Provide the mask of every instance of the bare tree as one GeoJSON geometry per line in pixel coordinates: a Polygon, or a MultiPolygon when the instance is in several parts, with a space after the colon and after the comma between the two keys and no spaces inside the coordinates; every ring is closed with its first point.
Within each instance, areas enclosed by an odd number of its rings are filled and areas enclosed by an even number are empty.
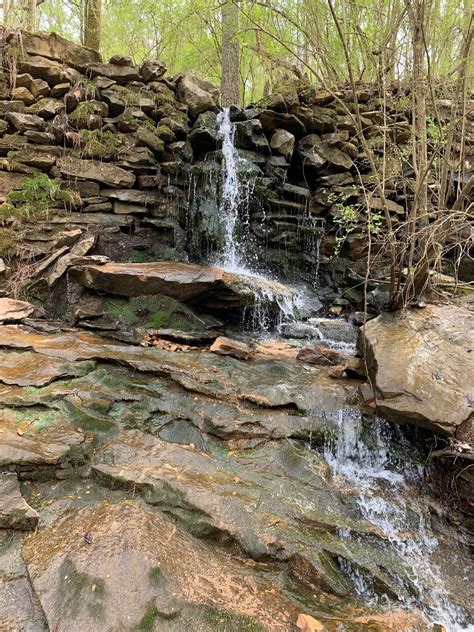
{"type": "Polygon", "coordinates": [[[85,0],[84,9],[83,41],[83,44],[95,50],[99,50],[100,46],[101,16],[101,0],[85,0]]]}
{"type": "Polygon", "coordinates": [[[222,5],[221,11],[222,31],[221,60],[221,97],[223,106],[235,105],[239,105],[241,101],[240,94],[239,76],[240,60],[240,48],[238,36],[239,26],[239,9],[237,0],[226,0],[222,5]]]}

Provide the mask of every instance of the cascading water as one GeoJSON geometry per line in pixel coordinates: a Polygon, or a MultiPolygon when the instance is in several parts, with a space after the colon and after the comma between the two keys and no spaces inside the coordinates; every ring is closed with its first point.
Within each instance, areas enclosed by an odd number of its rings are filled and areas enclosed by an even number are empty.
{"type": "Polygon", "coordinates": [[[246,250],[245,236],[239,233],[239,224],[242,220],[242,215],[248,220],[248,210],[250,194],[252,189],[251,183],[243,184],[239,176],[239,156],[234,144],[235,129],[230,119],[230,109],[226,108],[217,116],[218,132],[222,139],[223,167],[222,190],[219,214],[224,230],[224,245],[223,250],[217,262],[219,266],[229,271],[249,274],[253,272],[249,267],[249,254],[246,250]]]}
{"type": "MultiPolygon", "coordinates": [[[[400,459],[395,456],[394,443],[403,449],[408,447],[403,437],[385,421],[378,419],[365,426],[360,412],[344,410],[338,414],[338,437],[327,442],[324,451],[325,458],[331,468],[335,480],[342,479],[353,486],[359,508],[363,517],[386,536],[387,545],[408,571],[407,577],[398,579],[400,586],[400,598],[407,608],[421,608],[428,620],[444,625],[449,632],[465,630],[474,631],[474,626],[466,621],[466,616],[460,607],[452,603],[440,569],[434,560],[440,544],[429,527],[429,508],[421,490],[421,467],[405,458],[400,459]]],[[[345,562],[342,566],[353,582],[355,589],[367,603],[374,605],[383,601],[372,587],[369,579],[345,562]]],[[[342,539],[352,537],[344,529],[339,534],[342,539]]]]}
{"type": "Polygon", "coordinates": [[[249,207],[253,190],[253,180],[242,181],[240,171],[242,162],[234,145],[235,129],[230,118],[230,108],[226,108],[217,116],[218,132],[222,140],[223,167],[221,199],[219,209],[219,217],[222,224],[224,236],[224,247],[214,263],[223,269],[255,280],[255,305],[248,315],[244,314],[244,321],[254,330],[266,331],[270,329],[275,320],[267,306],[275,303],[279,309],[277,324],[293,319],[299,305],[299,297],[296,291],[266,277],[257,271],[258,264],[249,238],[249,207]]]}

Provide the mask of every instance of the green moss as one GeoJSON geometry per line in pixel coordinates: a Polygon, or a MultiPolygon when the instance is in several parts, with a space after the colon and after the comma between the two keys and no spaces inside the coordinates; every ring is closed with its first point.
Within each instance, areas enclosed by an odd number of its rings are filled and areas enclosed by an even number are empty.
{"type": "Polygon", "coordinates": [[[126,86],[116,85],[112,88],[121,95],[120,96],[126,104],[131,105],[139,105],[139,96],[129,88],[126,86]]]}
{"type": "Polygon", "coordinates": [[[86,608],[95,618],[101,618],[103,614],[103,607],[102,602],[106,592],[104,580],[92,576],[81,572],[77,572],[71,561],[65,560],[61,566],[60,570],[60,574],[62,581],[59,587],[57,599],[64,616],[76,617],[82,608],[86,608]]]}
{"type": "Polygon", "coordinates": [[[134,629],[138,632],[152,632],[154,628],[155,623],[159,615],[158,609],[154,603],[150,601],[142,618],[138,624],[134,629]]]}
{"type": "Polygon", "coordinates": [[[160,124],[160,125],[156,127],[156,132],[157,136],[163,140],[166,143],[172,142],[175,138],[175,135],[173,131],[166,125],[160,124]]]}
{"type": "MultiPolygon", "coordinates": [[[[9,257],[15,254],[17,248],[17,244],[19,240],[18,232],[7,228],[0,228],[0,257],[9,257]]],[[[0,206],[0,220],[2,216],[9,216],[2,214],[7,210],[2,208],[6,205],[5,204],[0,206]]],[[[8,206],[11,208],[11,205],[8,206]]]]}
{"type": "Polygon", "coordinates": [[[149,570],[148,577],[150,582],[153,586],[157,586],[162,578],[162,572],[160,567],[156,566],[149,570]]]}
{"type": "Polygon", "coordinates": [[[144,251],[137,251],[133,251],[133,252],[131,256],[131,262],[136,263],[144,263],[153,261],[153,257],[146,252],[144,251]]]}
{"type": "Polygon", "coordinates": [[[206,622],[210,627],[210,629],[220,632],[224,631],[227,632],[265,632],[265,629],[259,622],[252,618],[244,615],[239,615],[211,606],[206,606],[205,618],[206,622]]]}
{"type": "Polygon", "coordinates": [[[172,299],[164,297],[145,297],[147,296],[121,300],[119,299],[111,302],[107,308],[107,313],[118,318],[123,322],[131,326],[136,326],[140,325],[152,329],[169,328],[184,331],[195,331],[201,328],[202,324],[192,311],[186,306],[172,299]]]}
{"type": "Polygon", "coordinates": [[[98,158],[111,158],[119,153],[120,149],[123,147],[123,141],[118,135],[110,131],[92,130],[82,129],[80,132],[81,140],[87,155],[98,158]]]}

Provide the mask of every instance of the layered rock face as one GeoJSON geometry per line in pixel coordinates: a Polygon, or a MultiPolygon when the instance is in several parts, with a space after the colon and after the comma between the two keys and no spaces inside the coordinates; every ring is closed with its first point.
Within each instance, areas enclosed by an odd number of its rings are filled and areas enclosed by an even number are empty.
{"type": "MultiPolygon", "coordinates": [[[[104,64],[97,53],[54,35],[21,33],[21,48],[17,34],[5,32],[5,78],[0,86],[0,198],[17,191],[11,200],[16,210],[28,203],[40,173],[49,178],[40,185],[51,193],[49,179],[74,196],[56,193],[47,198],[47,213],[28,213],[20,231],[7,221],[0,230],[0,256],[15,254],[19,240],[30,265],[63,247],[62,258],[86,235],[96,237],[87,254],[108,256],[115,261],[140,262],[182,258],[185,249],[201,261],[222,245],[222,230],[213,185],[221,170],[221,139],[217,131],[218,91],[210,84],[190,75],[169,77],[162,62],[149,61],[137,67],[128,58],[116,57],[104,64]],[[13,88],[8,74],[14,67],[13,88]]],[[[243,178],[252,185],[253,194],[247,209],[252,246],[268,263],[287,273],[294,267],[313,274],[319,261],[335,253],[336,233],[349,210],[354,227],[343,244],[341,254],[355,261],[364,256],[367,243],[356,227],[365,223],[368,206],[377,215],[382,203],[374,192],[374,176],[365,157],[353,116],[353,95],[346,91],[328,93],[298,81],[284,92],[269,99],[265,106],[230,109],[243,178]]],[[[379,166],[385,158],[385,187],[394,227],[403,221],[413,193],[405,185],[410,168],[403,162],[410,134],[409,100],[400,92],[389,97],[385,124],[377,93],[361,88],[357,94],[366,139],[379,166]]],[[[469,172],[473,123],[468,110],[465,144],[469,172]]],[[[41,275],[58,261],[50,261],[38,271],[33,264],[30,273],[41,275]]],[[[439,103],[440,116],[449,116],[450,103],[439,103]]],[[[60,269],[68,268],[71,260],[63,258],[60,269]]],[[[47,283],[54,284],[59,277],[55,272],[47,283]]]]}

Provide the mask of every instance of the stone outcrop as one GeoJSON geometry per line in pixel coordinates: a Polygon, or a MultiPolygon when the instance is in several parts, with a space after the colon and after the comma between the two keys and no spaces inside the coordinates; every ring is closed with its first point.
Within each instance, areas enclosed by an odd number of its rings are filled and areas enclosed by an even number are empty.
{"type": "Polygon", "coordinates": [[[36,308],[31,304],[25,301],[22,301],[9,298],[0,298],[0,323],[19,321],[33,314],[36,308]]]}
{"type": "Polygon", "coordinates": [[[37,526],[39,518],[39,514],[27,504],[21,494],[18,481],[15,475],[0,474],[0,529],[31,530],[37,526]]]}
{"type": "MultiPolygon", "coordinates": [[[[74,192],[74,200],[51,200],[47,215],[26,223],[15,236],[28,246],[17,251],[7,220],[0,230],[0,256],[17,253],[32,264],[54,251],[60,232],[78,230],[98,237],[92,254],[120,261],[182,260],[185,252],[196,260],[204,259],[203,252],[213,254],[222,246],[223,229],[216,202],[221,166],[221,139],[216,128],[216,115],[219,109],[219,91],[208,82],[188,74],[169,78],[163,63],[149,59],[140,66],[119,55],[106,62],[97,53],[52,34],[21,32],[21,47],[18,34],[4,32],[5,46],[24,51],[16,61],[14,86],[4,79],[0,93],[0,201],[7,201],[8,196],[38,178],[38,169],[66,191],[74,192]],[[120,248],[113,246],[118,230],[121,234],[120,248]]],[[[330,304],[337,296],[343,273],[328,259],[335,253],[336,234],[345,210],[350,209],[354,228],[342,245],[341,255],[355,261],[365,258],[367,241],[360,233],[368,207],[378,214],[383,203],[373,187],[374,176],[366,159],[354,121],[343,106],[351,107],[352,94],[344,89],[335,95],[296,80],[288,94],[275,94],[264,107],[231,108],[242,179],[252,184],[254,194],[248,208],[250,238],[262,261],[286,275],[311,278],[318,269],[331,289],[320,299],[330,304]]],[[[376,164],[386,157],[386,203],[395,227],[405,220],[413,193],[405,185],[401,156],[408,146],[411,113],[403,107],[404,91],[386,97],[386,111],[389,142],[383,143],[384,129],[377,92],[365,89],[360,105],[364,134],[373,151],[376,164]]],[[[472,150],[472,117],[469,102],[465,140],[465,176],[469,175],[472,150]]],[[[358,302],[361,265],[350,272],[354,282],[350,300],[358,302]]],[[[443,102],[438,109],[442,121],[449,119],[449,104],[443,102]]],[[[16,210],[22,205],[15,197],[16,210]]]]}
{"type": "Polygon", "coordinates": [[[169,262],[158,263],[128,264],[109,263],[98,266],[80,266],[71,268],[70,275],[73,280],[88,288],[114,295],[132,297],[147,295],[158,295],[167,296],[182,302],[198,302],[202,306],[212,308],[222,308],[251,306],[264,294],[268,303],[276,305],[277,300],[288,293],[287,289],[278,283],[252,277],[245,277],[216,268],[192,264],[169,262]]]}
{"type": "Polygon", "coordinates": [[[472,442],[474,438],[470,420],[473,414],[474,394],[472,377],[474,373],[474,314],[468,305],[430,305],[423,309],[409,310],[394,314],[384,314],[368,322],[365,327],[365,336],[369,374],[375,387],[377,408],[386,416],[399,420],[406,420],[435,430],[447,435],[456,435],[472,442]]]}

